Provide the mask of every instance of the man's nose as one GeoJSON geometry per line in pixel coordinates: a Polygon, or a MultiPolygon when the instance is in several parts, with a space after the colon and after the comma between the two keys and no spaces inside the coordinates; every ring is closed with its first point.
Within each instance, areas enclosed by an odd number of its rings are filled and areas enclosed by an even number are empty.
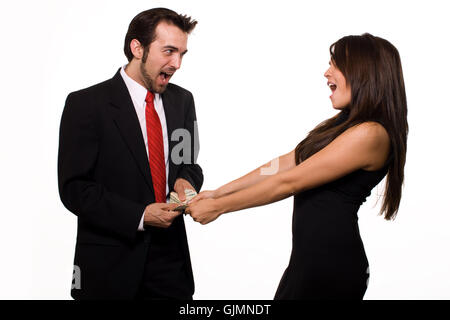
{"type": "Polygon", "coordinates": [[[171,62],[172,67],[176,69],[177,71],[181,66],[182,59],[181,55],[174,55],[171,62]]]}

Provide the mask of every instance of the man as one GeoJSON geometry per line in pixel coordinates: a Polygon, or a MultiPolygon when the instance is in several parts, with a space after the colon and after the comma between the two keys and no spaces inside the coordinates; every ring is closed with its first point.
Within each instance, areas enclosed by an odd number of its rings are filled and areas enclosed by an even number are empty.
{"type": "Polygon", "coordinates": [[[199,191],[203,182],[202,170],[195,162],[197,152],[194,147],[196,113],[192,94],[183,88],[169,83],[171,76],[180,68],[183,56],[187,51],[187,39],[197,22],[165,8],[157,8],[142,12],[133,19],[126,34],[124,51],[130,63],[118,70],[113,78],[97,85],[69,94],[61,119],[58,164],[59,193],[63,204],[78,217],[78,230],[74,264],[74,281],[71,294],[74,299],[192,299],[194,284],[183,217],[180,211],[174,211],[176,204],[166,203],[168,192],[173,189],[183,202],[186,188],[199,191]]]}

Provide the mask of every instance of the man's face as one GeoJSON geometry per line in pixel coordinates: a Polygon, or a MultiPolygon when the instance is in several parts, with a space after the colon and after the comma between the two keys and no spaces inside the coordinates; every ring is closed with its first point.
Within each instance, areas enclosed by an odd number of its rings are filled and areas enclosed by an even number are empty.
{"type": "Polygon", "coordinates": [[[187,51],[187,41],[188,35],[176,26],[161,21],[157,26],[155,32],[156,38],[150,45],[146,59],[142,58],[140,68],[142,79],[147,89],[155,93],[161,93],[165,90],[172,75],[180,68],[183,56],[187,51]]]}

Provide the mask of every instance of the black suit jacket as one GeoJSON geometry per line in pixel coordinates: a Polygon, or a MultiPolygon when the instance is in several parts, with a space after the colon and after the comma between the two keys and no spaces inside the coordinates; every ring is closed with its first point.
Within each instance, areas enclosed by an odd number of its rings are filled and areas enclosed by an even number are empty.
{"type": "MultiPolygon", "coordinates": [[[[131,298],[135,295],[142,280],[148,249],[152,244],[152,230],[138,231],[138,226],[146,206],[155,201],[153,186],[145,145],[137,116],[130,95],[119,70],[113,78],[104,82],[68,95],[61,120],[58,161],[58,180],[60,197],[65,207],[78,217],[77,238],[74,263],[80,270],[79,278],[81,289],[73,288],[71,293],[74,298],[131,298]]],[[[194,142],[191,146],[191,157],[188,163],[177,164],[172,161],[171,152],[181,141],[172,141],[171,137],[174,130],[182,128],[188,130],[193,142],[195,137],[194,122],[196,118],[194,102],[191,92],[170,83],[162,95],[169,138],[169,189],[172,190],[176,179],[183,178],[189,181],[198,192],[203,184],[202,170],[195,162],[194,142]]],[[[180,241],[182,247],[189,280],[185,285],[189,291],[194,292],[194,285],[184,224],[183,215],[177,217],[169,228],[165,232],[170,232],[174,241],[180,241]]]]}

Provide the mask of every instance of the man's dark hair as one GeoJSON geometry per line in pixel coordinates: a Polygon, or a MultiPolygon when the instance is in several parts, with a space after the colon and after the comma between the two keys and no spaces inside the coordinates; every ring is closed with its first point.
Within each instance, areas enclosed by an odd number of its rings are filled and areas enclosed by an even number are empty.
{"type": "Polygon", "coordinates": [[[135,17],[134,17],[129,26],[125,39],[124,52],[129,62],[134,58],[130,48],[130,44],[133,39],[137,39],[145,49],[144,56],[145,58],[148,51],[149,45],[156,39],[155,30],[158,24],[163,21],[176,26],[188,34],[193,30],[197,23],[198,22],[185,15],[181,15],[169,9],[163,8],[156,8],[147,10],[140,13],[135,17]]]}

